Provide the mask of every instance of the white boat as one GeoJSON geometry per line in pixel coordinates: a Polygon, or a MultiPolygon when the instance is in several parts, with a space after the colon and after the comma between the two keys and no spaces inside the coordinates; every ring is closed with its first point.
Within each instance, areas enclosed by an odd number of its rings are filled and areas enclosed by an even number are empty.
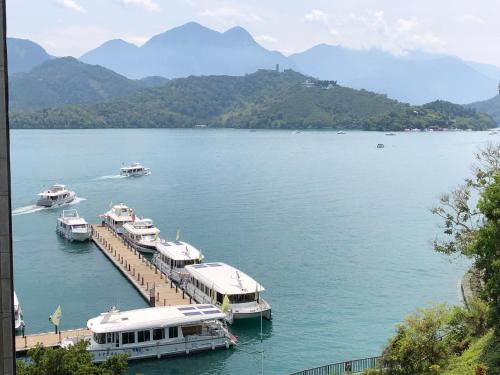
{"type": "Polygon", "coordinates": [[[65,185],[56,184],[49,189],[38,194],[39,197],[37,201],[37,206],[50,207],[54,207],[69,203],[73,201],[76,197],[76,193],[67,189],[65,185]]]}
{"type": "Polygon", "coordinates": [[[343,131],[338,131],[337,134],[342,135],[347,133],[343,131]]]}
{"type": "Polygon", "coordinates": [[[120,170],[120,175],[122,176],[131,177],[135,177],[147,175],[151,174],[150,168],[146,168],[139,163],[135,162],[131,164],[132,165],[121,167],[120,170]]]}
{"type": "Polygon", "coordinates": [[[127,311],[120,311],[113,309],[88,321],[89,336],[69,338],[62,342],[62,347],[67,347],[83,340],[89,340],[88,351],[92,354],[94,362],[102,362],[111,356],[117,354],[128,354],[130,360],[149,358],[160,358],[164,356],[180,355],[219,348],[228,348],[236,343],[236,338],[228,331],[223,322],[224,315],[215,305],[208,304],[204,305],[188,305],[147,308],[127,311]]]}
{"type": "Polygon", "coordinates": [[[123,234],[123,225],[127,223],[135,222],[135,215],[134,210],[123,204],[122,204],[112,206],[110,210],[103,215],[103,224],[109,227],[118,234],[123,234]]]}
{"type": "Polygon", "coordinates": [[[24,321],[22,319],[23,315],[22,310],[16,293],[14,290],[14,312],[15,330],[17,331],[22,330],[22,329],[25,325],[24,321]]]}
{"type": "Polygon", "coordinates": [[[159,235],[161,231],[156,227],[151,219],[137,219],[134,221],[125,223],[122,228],[123,230],[123,237],[125,241],[129,243],[139,251],[152,254],[156,252],[156,246],[160,241],[159,235]]]}
{"type": "Polygon", "coordinates": [[[80,217],[76,209],[70,210],[64,210],[58,219],[57,222],[56,232],[63,237],[71,241],[85,241],[91,238],[91,228],[84,218],[80,217]]]}
{"type": "Polygon", "coordinates": [[[185,269],[190,275],[184,288],[189,295],[198,303],[211,303],[221,306],[227,296],[229,302],[229,306],[226,320],[230,322],[239,319],[262,317],[271,321],[272,315],[271,306],[260,296],[265,289],[251,277],[231,266],[224,263],[205,263],[185,266],[185,269]]]}
{"type": "Polygon", "coordinates": [[[495,130],[491,131],[490,131],[489,135],[496,135],[498,132],[495,130]]]}
{"type": "Polygon", "coordinates": [[[396,134],[392,132],[388,132],[390,133],[385,133],[386,136],[395,136],[396,134]]]}
{"type": "Polygon", "coordinates": [[[189,274],[184,267],[188,265],[199,264],[203,261],[203,256],[200,250],[189,244],[182,241],[171,241],[173,242],[162,241],[156,245],[157,254],[153,257],[152,261],[161,272],[165,274],[171,279],[179,284],[189,276],[189,274]]]}

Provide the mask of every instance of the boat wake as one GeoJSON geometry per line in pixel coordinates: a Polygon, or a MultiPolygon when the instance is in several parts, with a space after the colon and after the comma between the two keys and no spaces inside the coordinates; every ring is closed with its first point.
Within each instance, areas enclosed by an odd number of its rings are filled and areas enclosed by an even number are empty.
{"type": "Polygon", "coordinates": [[[116,175],[105,175],[107,176],[102,176],[95,179],[100,180],[117,179],[125,178],[128,176],[116,175]]]}
{"type": "Polygon", "coordinates": [[[79,197],[75,197],[75,198],[72,202],[54,206],[52,207],[42,207],[35,205],[30,205],[22,207],[17,208],[12,211],[12,216],[16,216],[34,213],[37,212],[44,210],[49,210],[56,209],[62,207],[74,205],[86,200],[85,198],[79,197]]]}

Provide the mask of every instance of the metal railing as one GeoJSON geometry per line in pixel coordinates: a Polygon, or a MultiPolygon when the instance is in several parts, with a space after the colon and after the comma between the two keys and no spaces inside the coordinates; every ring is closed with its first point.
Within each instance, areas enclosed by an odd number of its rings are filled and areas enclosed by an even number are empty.
{"type": "Polygon", "coordinates": [[[374,369],[378,368],[381,363],[381,357],[372,357],[370,358],[358,359],[354,360],[336,363],[322,366],[314,368],[307,369],[297,372],[293,373],[289,375],[336,375],[353,374],[360,373],[366,370],[370,369],[374,369]]]}

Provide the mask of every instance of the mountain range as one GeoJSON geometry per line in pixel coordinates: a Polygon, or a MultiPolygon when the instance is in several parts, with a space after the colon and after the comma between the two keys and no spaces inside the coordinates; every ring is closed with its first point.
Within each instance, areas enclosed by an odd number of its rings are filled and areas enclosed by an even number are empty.
{"type": "MultiPolygon", "coordinates": [[[[122,40],[111,40],[80,56],[82,62],[99,65],[134,80],[150,76],[162,76],[168,78],[186,77],[192,75],[243,75],[252,73],[261,68],[272,69],[278,63],[281,69],[290,68],[315,78],[334,80],[344,86],[386,94],[391,98],[414,104],[420,104],[438,99],[451,101],[462,104],[480,101],[491,98],[496,94],[497,80],[500,75],[500,69],[496,66],[467,61],[455,57],[414,51],[403,56],[396,56],[380,50],[355,50],[342,47],[323,44],[289,56],[265,49],[242,27],[234,27],[222,33],[192,22],[167,31],[153,37],[140,47],[122,40]]],[[[29,41],[9,38],[9,64],[11,73],[26,72],[40,63],[53,58],[39,46],[29,41]]]]}
{"type": "Polygon", "coordinates": [[[290,70],[281,73],[271,70],[260,70],[255,73],[243,76],[216,75],[212,76],[193,76],[171,80],[161,86],[139,90],[130,95],[94,104],[83,104],[25,112],[15,112],[11,114],[10,123],[13,128],[144,128],[193,127],[200,125],[211,127],[294,129],[330,129],[334,128],[376,130],[402,130],[406,128],[438,128],[485,129],[495,126],[494,122],[489,116],[461,106],[447,102],[438,101],[421,106],[411,106],[372,92],[339,86],[331,81],[320,81],[290,70]]]}
{"type": "Polygon", "coordinates": [[[491,116],[495,120],[496,124],[500,126],[500,94],[488,100],[472,103],[466,106],[475,109],[478,111],[483,112],[491,116]]]}

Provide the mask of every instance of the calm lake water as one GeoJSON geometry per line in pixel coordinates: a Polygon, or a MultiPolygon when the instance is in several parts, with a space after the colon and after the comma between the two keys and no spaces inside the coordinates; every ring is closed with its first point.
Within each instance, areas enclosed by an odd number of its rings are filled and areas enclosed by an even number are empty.
{"type": "Polygon", "coordinates": [[[55,234],[56,219],[61,210],[33,211],[30,207],[39,191],[54,183],[65,183],[83,199],[74,206],[89,222],[97,222],[110,203],[125,202],[140,214],[155,220],[164,236],[171,239],[180,227],[182,239],[202,249],[208,261],[223,261],[238,267],[266,286],[265,298],[273,305],[273,323],[264,322],[262,347],[259,322],[235,325],[232,329],[239,339],[238,348],[172,359],[145,361],[131,364],[129,374],[259,374],[261,365],[260,349],[264,350],[265,374],[279,374],[336,361],[378,355],[396,323],[413,310],[432,302],[457,303],[457,283],[467,265],[434,253],[430,242],[439,231],[436,219],[429,212],[441,193],[447,191],[469,174],[473,151],[494,138],[486,133],[403,133],[391,138],[381,133],[359,132],[338,135],[334,132],[316,132],[213,130],[35,130],[11,132],[12,162],[15,287],[23,308],[28,332],[51,331],[48,317],[60,303],[63,311],[62,329],[81,327],[91,318],[115,305],[122,309],[143,307],[146,303],[93,244],[69,244],[55,234]],[[114,179],[122,162],[139,161],[152,169],[152,176],[134,179],[114,179]],[[385,143],[385,149],[376,149],[377,143],[385,143]]]}

